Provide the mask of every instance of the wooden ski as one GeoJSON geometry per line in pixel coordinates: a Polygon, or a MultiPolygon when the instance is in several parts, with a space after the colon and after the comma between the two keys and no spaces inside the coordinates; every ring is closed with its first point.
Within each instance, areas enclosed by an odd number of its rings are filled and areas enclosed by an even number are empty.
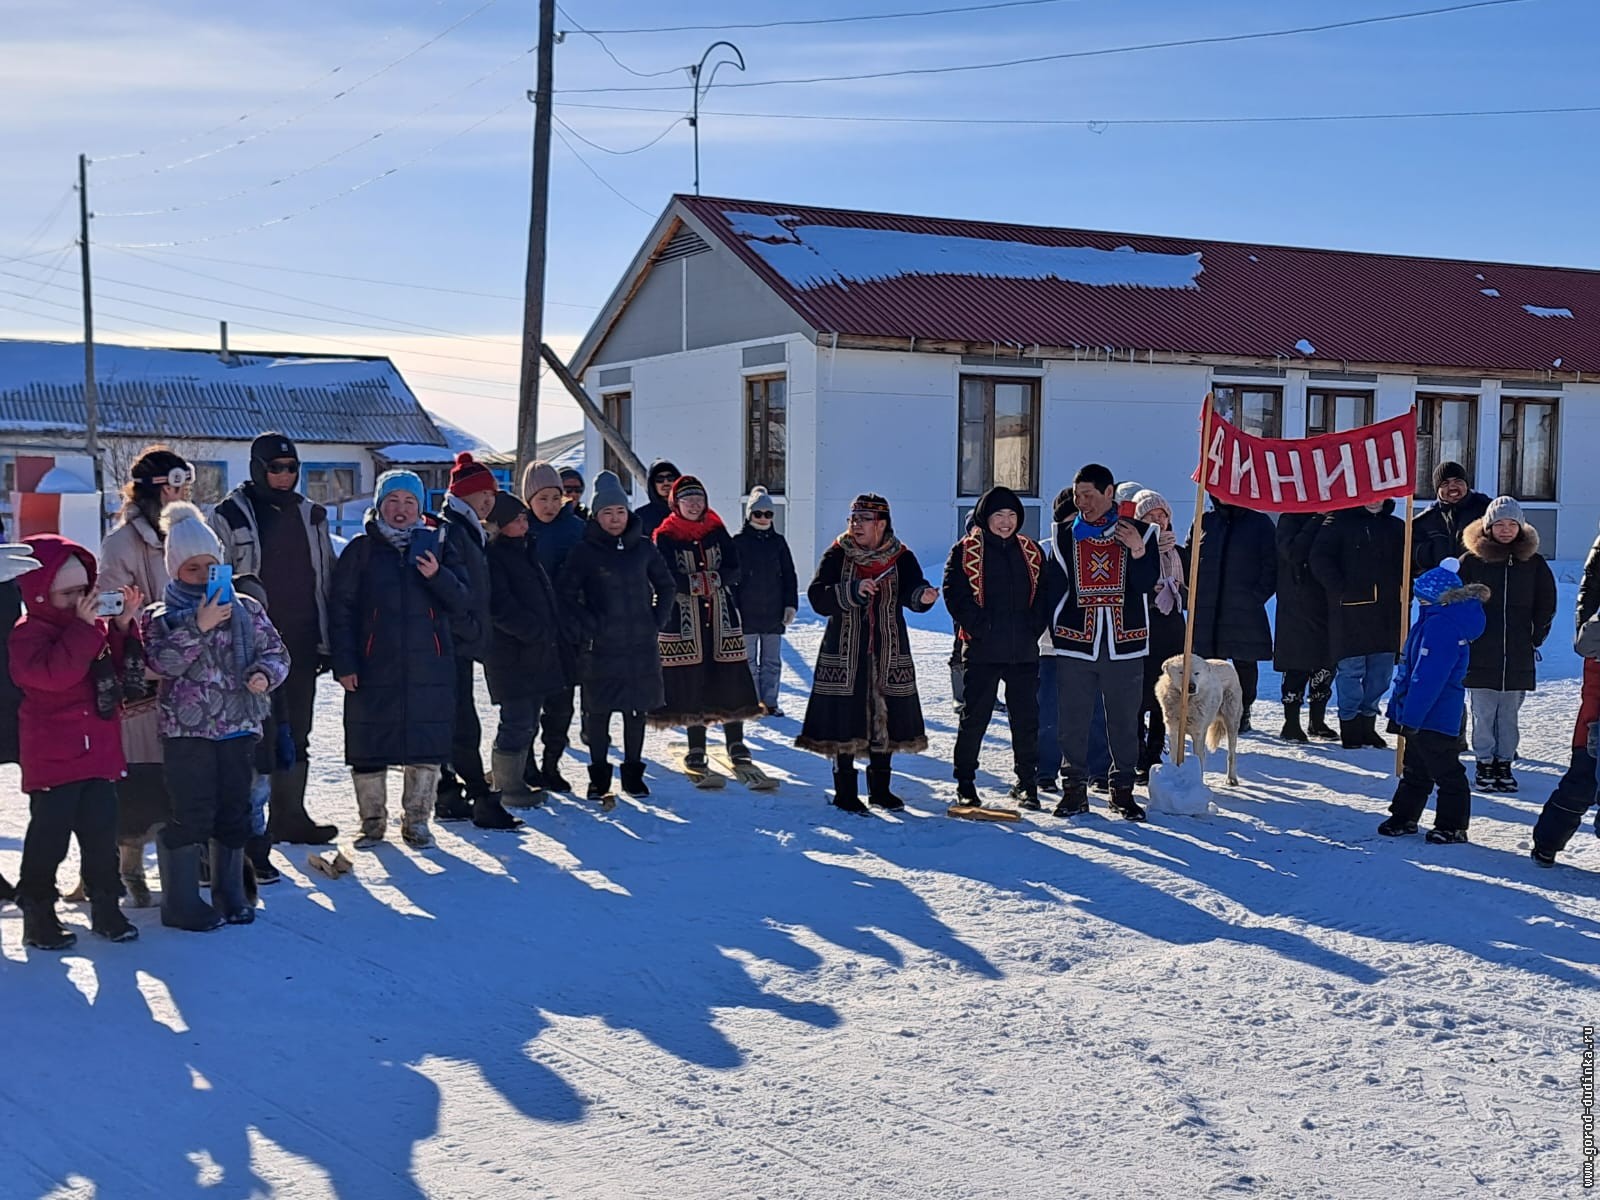
{"type": "Polygon", "coordinates": [[[1017,822],[1021,820],[1021,814],[1015,810],[968,805],[952,805],[947,810],[947,815],[953,818],[968,820],[998,822],[1017,822]]]}

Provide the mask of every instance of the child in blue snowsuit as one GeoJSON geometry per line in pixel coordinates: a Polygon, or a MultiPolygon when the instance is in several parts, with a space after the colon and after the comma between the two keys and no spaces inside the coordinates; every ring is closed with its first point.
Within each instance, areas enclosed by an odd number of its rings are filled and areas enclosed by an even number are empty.
{"type": "Polygon", "coordinates": [[[1466,700],[1464,683],[1470,656],[1470,643],[1485,632],[1484,603],[1490,592],[1483,584],[1463,584],[1454,558],[1423,574],[1413,586],[1419,605],[1417,619],[1408,636],[1388,707],[1389,731],[1406,737],[1402,776],[1390,805],[1390,816],[1377,830],[1386,837],[1415,833],[1431,792],[1438,787],[1435,827],[1427,834],[1428,843],[1466,843],[1472,796],[1460,755],[1459,737],[1466,700]]]}

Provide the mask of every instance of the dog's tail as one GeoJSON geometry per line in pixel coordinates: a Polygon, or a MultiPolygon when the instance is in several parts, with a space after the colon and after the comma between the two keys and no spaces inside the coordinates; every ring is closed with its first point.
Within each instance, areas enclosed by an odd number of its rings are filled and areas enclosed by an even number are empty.
{"type": "Polygon", "coordinates": [[[1208,728],[1206,735],[1206,743],[1208,752],[1216,750],[1227,741],[1228,730],[1225,718],[1219,714],[1212,722],[1208,728]]]}

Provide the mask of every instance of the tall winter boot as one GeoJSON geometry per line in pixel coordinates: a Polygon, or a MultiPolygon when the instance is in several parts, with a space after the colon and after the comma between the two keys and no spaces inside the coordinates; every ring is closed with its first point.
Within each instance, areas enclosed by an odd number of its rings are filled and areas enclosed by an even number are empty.
{"type": "Polygon", "coordinates": [[[1309,723],[1306,730],[1312,738],[1327,739],[1338,739],[1340,734],[1327,723],[1326,716],[1328,699],[1312,699],[1309,703],[1309,723]]]}
{"type": "Polygon", "coordinates": [[[338,835],[338,826],[314,822],[306,811],[305,803],[309,766],[308,762],[300,761],[287,768],[274,772],[270,780],[269,819],[268,835],[273,842],[312,845],[331,844],[338,835]]]}
{"type": "Polygon", "coordinates": [[[372,847],[383,842],[386,836],[387,822],[387,770],[369,772],[351,772],[362,829],[362,834],[355,840],[355,847],[359,849],[372,847]]]}
{"type": "Polygon", "coordinates": [[[1282,740],[1295,743],[1306,743],[1309,739],[1301,724],[1301,704],[1286,702],[1283,704],[1285,720],[1279,736],[1282,740]]]}
{"type": "Polygon", "coordinates": [[[1363,718],[1359,715],[1346,718],[1340,717],[1339,734],[1341,748],[1347,750],[1361,749],[1365,747],[1364,735],[1362,731],[1363,718]]]}
{"type": "Polygon", "coordinates": [[[211,894],[213,908],[226,923],[236,925],[251,924],[255,918],[254,904],[245,896],[245,853],[243,848],[231,848],[212,838],[209,846],[212,882],[211,894]]]}
{"type": "Polygon", "coordinates": [[[591,764],[588,768],[588,776],[587,799],[599,803],[612,795],[611,788],[613,773],[611,765],[606,762],[591,764]]]}
{"type": "Polygon", "coordinates": [[[501,803],[508,808],[524,808],[535,807],[543,803],[546,798],[544,791],[530,788],[525,773],[529,750],[503,751],[494,747],[491,751],[491,772],[496,786],[500,791],[501,803]]]}
{"type": "Polygon", "coordinates": [[[278,883],[281,879],[281,874],[271,860],[271,843],[269,838],[264,835],[253,835],[247,840],[244,851],[247,862],[247,871],[253,872],[254,880],[258,886],[267,886],[278,883]]]}
{"type": "Polygon", "coordinates": [[[872,754],[866,772],[868,784],[870,804],[888,810],[900,810],[905,807],[904,801],[891,791],[892,769],[889,755],[872,754]]]}
{"type": "Polygon", "coordinates": [[[139,937],[139,929],[131,923],[122,912],[116,894],[95,896],[91,898],[91,931],[100,937],[113,942],[123,942],[135,940],[139,937]]]}
{"type": "Polygon", "coordinates": [[[434,818],[442,822],[461,821],[469,819],[472,813],[472,805],[465,793],[463,784],[452,768],[441,768],[434,806],[434,818]]]}
{"type": "Polygon", "coordinates": [[[403,772],[402,809],[402,836],[407,845],[420,849],[431,847],[434,841],[428,823],[432,803],[436,793],[439,767],[431,765],[407,765],[403,772]]]}
{"type": "Polygon", "coordinates": [[[61,951],[72,947],[76,942],[76,934],[62,926],[57,915],[54,902],[33,898],[21,898],[19,902],[23,915],[23,944],[28,947],[52,951],[61,951]]]}
{"type": "Polygon", "coordinates": [[[163,840],[158,839],[157,848],[161,888],[161,921],[164,926],[198,932],[207,932],[218,928],[224,923],[223,918],[213,907],[199,898],[199,871],[203,847],[195,843],[170,850],[163,840]]]}
{"type": "Polygon", "coordinates": [[[138,908],[152,907],[152,900],[144,865],[143,842],[128,840],[119,843],[119,873],[131,907],[138,908]]]}
{"type": "Polygon", "coordinates": [[[547,746],[541,759],[539,777],[545,790],[566,793],[572,791],[572,784],[560,773],[560,764],[564,751],[558,750],[553,753],[547,746]]]}
{"type": "Polygon", "coordinates": [[[1381,734],[1377,733],[1376,724],[1377,719],[1376,715],[1369,714],[1362,717],[1361,731],[1363,738],[1363,745],[1369,747],[1377,749],[1389,749],[1390,745],[1381,734]]]}
{"type": "Polygon", "coordinates": [[[645,782],[645,764],[641,761],[625,761],[621,764],[620,773],[621,790],[627,795],[636,798],[646,798],[650,796],[650,790],[645,782]]]}
{"type": "Polygon", "coordinates": [[[835,768],[833,777],[835,790],[833,805],[845,811],[858,814],[865,814],[869,812],[867,806],[860,800],[858,790],[858,775],[853,765],[847,769],[835,768]]]}

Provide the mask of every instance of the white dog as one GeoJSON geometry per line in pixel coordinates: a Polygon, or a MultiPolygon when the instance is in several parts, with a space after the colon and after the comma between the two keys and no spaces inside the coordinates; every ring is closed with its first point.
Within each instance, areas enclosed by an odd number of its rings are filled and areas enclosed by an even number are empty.
{"type": "Polygon", "coordinates": [[[1218,750],[1225,736],[1228,744],[1227,783],[1236,786],[1239,782],[1236,770],[1237,746],[1243,705],[1241,685],[1235,668],[1226,660],[1191,658],[1187,732],[1182,724],[1181,708],[1183,657],[1177,654],[1164,662],[1155,689],[1173,745],[1177,747],[1186,731],[1203,778],[1207,751],[1218,750]]]}

